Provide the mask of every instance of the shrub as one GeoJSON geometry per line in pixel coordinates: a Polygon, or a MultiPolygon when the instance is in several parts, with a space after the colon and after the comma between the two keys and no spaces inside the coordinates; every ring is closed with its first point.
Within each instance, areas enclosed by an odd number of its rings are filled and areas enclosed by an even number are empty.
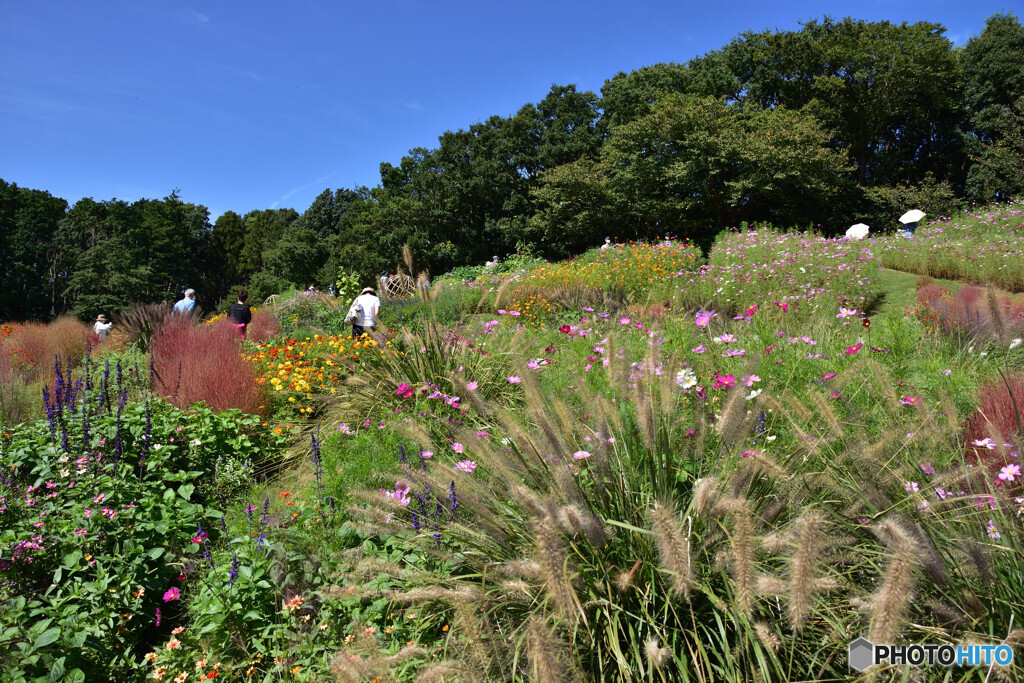
{"type": "Polygon", "coordinates": [[[923,287],[917,293],[917,301],[928,308],[923,314],[931,316],[941,332],[974,343],[986,343],[994,341],[1008,344],[1012,338],[1021,336],[1024,332],[1024,296],[1011,296],[990,288],[986,289],[972,285],[966,285],[955,293],[942,286],[931,284],[923,287]]]}
{"type": "Polygon", "coordinates": [[[981,385],[979,408],[965,422],[965,439],[968,451],[973,453],[976,459],[996,470],[1016,460],[1009,452],[1024,453],[1024,374],[1018,371],[1009,371],[981,385]],[[1003,444],[1012,444],[1008,448],[1003,444]]]}
{"type": "Polygon", "coordinates": [[[916,278],[915,283],[915,289],[920,290],[927,286],[934,285],[935,283],[934,279],[927,275],[921,275],[916,278]]]}
{"type": "Polygon", "coordinates": [[[170,399],[176,406],[183,407],[202,401],[213,410],[239,409],[247,413],[261,413],[265,406],[263,390],[255,383],[255,373],[241,355],[239,335],[232,325],[225,323],[209,326],[192,326],[188,317],[176,316],[167,321],[155,336],[152,345],[153,367],[158,378],[153,390],[170,399]]]}
{"type": "Polygon", "coordinates": [[[221,513],[209,508],[210,497],[222,494],[220,482],[203,470],[219,464],[252,462],[251,469],[278,455],[283,442],[259,426],[258,419],[235,414],[214,416],[206,409],[187,414],[160,401],[108,408],[94,402],[64,407],[56,439],[46,420],[23,426],[0,439],[0,545],[4,551],[0,561],[0,678],[6,681],[43,680],[136,680],[141,654],[168,634],[183,610],[177,595],[186,596],[192,589],[194,573],[204,574],[203,544],[218,537],[221,513]],[[87,411],[91,414],[88,421],[66,419],[65,413],[87,411]]]}
{"type": "Polygon", "coordinates": [[[261,310],[254,313],[252,320],[247,329],[247,340],[256,343],[265,342],[279,334],[281,330],[281,326],[279,321],[273,312],[261,310]]]}

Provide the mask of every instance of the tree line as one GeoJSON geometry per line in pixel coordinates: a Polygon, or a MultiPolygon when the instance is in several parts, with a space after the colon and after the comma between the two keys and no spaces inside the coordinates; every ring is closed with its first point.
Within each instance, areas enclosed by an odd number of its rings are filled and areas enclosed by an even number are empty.
{"type": "Polygon", "coordinates": [[[721,48],[684,63],[663,63],[612,76],[597,93],[555,84],[541,101],[440,136],[436,148],[414,148],[396,164],[381,163],[379,186],[323,191],[301,215],[292,208],[226,213],[211,224],[206,207],[182,202],[175,191],[163,200],[66,202],[47,193],[0,181],[0,319],[39,319],[70,312],[83,317],[124,309],[129,302],[171,301],[188,285],[198,290],[203,308],[214,308],[241,284],[259,299],[293,285],[326,287],[347,270],[369,281],[379,271],[394,269],[402,245],[409,244],[419,264],[435,273],[515,251],[562,259],[601,242],[606,235],[622,241],[671,234],[707,246],[720,230],[748,221],[840,232],[856,221],[887,229],[912,204],[938,216],[970,202],[984,203],[1024,195],[1024,28],[1013,14],[989,17],[983,31],[958,49],[946,38],[944,26],[825,18],[804,23],[798,31],[746,31],[721,48]]]}

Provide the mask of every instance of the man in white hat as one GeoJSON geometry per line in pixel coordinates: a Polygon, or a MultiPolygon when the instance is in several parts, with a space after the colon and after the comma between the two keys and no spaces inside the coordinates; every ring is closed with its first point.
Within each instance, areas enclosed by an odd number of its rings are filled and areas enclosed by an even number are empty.
{"type": "Polygon", "coordinates": [[[352,336],[357,338],[366,333],[371,333],[375,329],[379,314],[380,302],[373,287],[365,287],[353,302],[346,317],[346,322],[350,322],[353,327],[352,336]]]}
{"type": "Polygon", "coordinates": [[[112,327],[112,322],[108,322],[106,316],[103,314],[99,314],[94,324],[94,332],[99,339],[102,340],[106,339],[109,332],[112,327]]]}

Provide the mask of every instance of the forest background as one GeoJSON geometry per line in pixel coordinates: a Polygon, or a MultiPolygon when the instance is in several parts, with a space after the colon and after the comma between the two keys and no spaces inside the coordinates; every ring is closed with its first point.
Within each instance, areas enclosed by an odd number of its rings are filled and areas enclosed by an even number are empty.
{"type": "Polygon", "coordinates": [[[380,271],[394,271],[401,246],[409,244],[420,264],[434,273],[515,253],[563,259],[611,237],[617,242],[669,235],[707,247],[720,230],[746,222],[810,228],[832,235],[861,220],[877,231],[891,230],[902,211],[919,206],[936,218],[969,204],[994,201],[1024,194],[1024,29],[1016,16],[992,16],[981,33],[957,48],[935,23],[900,24],[826,18],[805,23],[800,30],[746,32],[723,47],[683,64],[663,63],[612,76],[597,93],[557,84],[538,102],[440,136],[436,148],[414,148],[396,165],[382,162],[379,186],[324,190],[302,214],[292,208],[223,213],[212,225],[207,207],[183,202],[176,190],[163,199],[69,201],[0,179],[0,320],[50,319],[68,312],[84,318],[126,310],[129,304],[176,300],[185,287],[194,287],[205,310],[221,307],[233,288],[247,286],[255,301],[293,286],[325,288],[343,274],[354,273],[367,283],[380,271]]]}

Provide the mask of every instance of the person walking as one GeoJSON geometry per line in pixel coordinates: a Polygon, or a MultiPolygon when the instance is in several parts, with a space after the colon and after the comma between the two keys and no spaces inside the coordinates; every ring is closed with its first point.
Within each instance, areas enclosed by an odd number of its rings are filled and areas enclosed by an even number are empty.
{"type": "Polygon", "coordinates": [[[103,314],[99,314],[94,324],[94,332],[99,339],[102,340],[106,339],[109,332],[112,327],[112,322],[108,322],[106,316],[103,314]]]}
{"type": "Polygon", "coordinates": [[[373,287],[365,287],[353,302],[346,317],[346,321],[353,325],[352,337],[358,337],[366,333],[372,333],[376,326],[380,308],[380,301],[373,287]]]}
{"type": "Polygon", "coordinates": [[[173,311],[174,313],[191,314],[195,307],[195,290],[190,288],[185,290],[183,298],[174,304],[173,311]]]}
{"type": "Polygon", "coordinates": [[[248,295],[247,290],[241,290],[238,295],[237,302],[231,305],[227,312],[227,319],[233,323],[235,327],[241,334],[242,339],[245,340],[247,335],[247,326],[252,320],[251,308],[246,303],[248,295]]]}

